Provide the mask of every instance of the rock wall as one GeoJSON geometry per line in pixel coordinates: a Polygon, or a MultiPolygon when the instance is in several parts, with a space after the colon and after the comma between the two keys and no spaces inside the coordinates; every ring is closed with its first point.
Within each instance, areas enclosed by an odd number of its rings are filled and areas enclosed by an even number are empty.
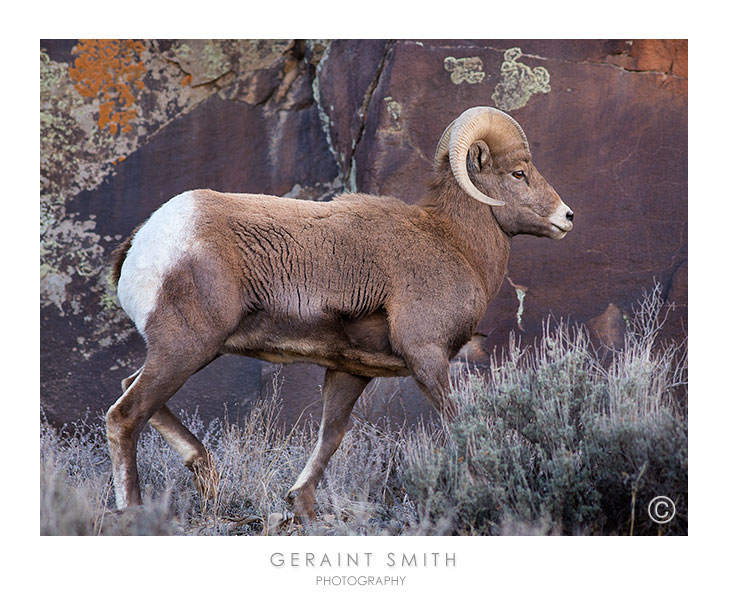
{"type": "MultiPolygon", "coordinates": [[[[684,336],[687,311],[687,41],[677,40],[357,40],[47,40],[40,43],[41,134],[41,406],[55,424],[102,412],[120,395],[119,381],[142,364],[144,343],[119,307],[108,279],[110,251],[165,200],[186,189],[207,187],[225,191],[258,192],[326,201],[345,189],[395,195],[411,203],[425,192],[432,170],[432,154],[445,125],[469,106],[492,105],[512,113],[527,133],[538,168],[575,212],[575,229],[561,242],[519,236],[514,240],[507,279],[479,328],[484,335],[472,343],[473,356],[484,360],[515,331],[527,341],[540,334],[542,320],[551,315],[588,323],[596,334],[618,341],[622,315],[656,279],[677,309],[667,329],[670,336],[684,336]]],[[[198,412],[206,420],[227,413],[233,420],[254,399],[277,388],[286,402],[282,418],[293,423],[302,411],[315,413],[323,369],[307,365],[272,366],[249,358],[223,357],[193,377],[174,397],[172,407],[198,412]]],[[[395,420],[412,420],[430,413],[411,379],[390,379],[370,386],[359,411],[371,418],[386,415],[395,420]]]]}

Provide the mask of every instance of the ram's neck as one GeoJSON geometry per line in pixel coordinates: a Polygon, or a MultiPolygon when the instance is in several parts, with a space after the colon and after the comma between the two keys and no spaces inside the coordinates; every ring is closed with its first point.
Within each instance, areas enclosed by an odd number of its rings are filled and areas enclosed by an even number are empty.
{"type": "Polygon", "coordinates": [[[450,239],[464,256],[480,279],[488,302],[496,296],[500,288],[507,269],[511,242],[511,237],[503,231],[496,220],[490,207],[467,196],[452,178],[444,178],[432,185],[430,193],[418,204],[441,220],[450,239]]]}

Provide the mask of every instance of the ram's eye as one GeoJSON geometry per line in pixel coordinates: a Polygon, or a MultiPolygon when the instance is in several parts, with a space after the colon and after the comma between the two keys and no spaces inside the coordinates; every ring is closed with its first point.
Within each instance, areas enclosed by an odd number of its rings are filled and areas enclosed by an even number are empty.
{"type": "Polygon", "coordinates": [[[515,179],[520,180],[525,177],[523,176],[525,175],[523,171],[519,170],[519,171],[512,172],[512,174],[511,174],[515,179]]]}

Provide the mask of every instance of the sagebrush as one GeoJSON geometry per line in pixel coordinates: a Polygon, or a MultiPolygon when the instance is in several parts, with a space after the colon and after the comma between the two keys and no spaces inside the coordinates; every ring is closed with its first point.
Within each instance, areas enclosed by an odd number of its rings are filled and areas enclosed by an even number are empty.
{"type": "Polygon", "coordinates": [[[446,515],[452,532],[465,534],[534,533],[584,534],[687,533],[688,475],[687,425],[687,365],[685,344],[657,344],[664,313],[658,286],[638,305],[628,326],[624,349],[613,352],[594,348],[583,326],[546,322],[541,340],[533,347],[521,348],[513,338],[499,361],[493,361],[486,375],[466,374],[454,379],[454,394],[461,411],[445,437],[423,437],[409,438],[402,475],[407,490],[417,505],[419,516],[439,521],[446,515]],[[677,508],[676,518],[663,526],[653,522],[646,509],[655,496],[670,496],[677,508]]]}

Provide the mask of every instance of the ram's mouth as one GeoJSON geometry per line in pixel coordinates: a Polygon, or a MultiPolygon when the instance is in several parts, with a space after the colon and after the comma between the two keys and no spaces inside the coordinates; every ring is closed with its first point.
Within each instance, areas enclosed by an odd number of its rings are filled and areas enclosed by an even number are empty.
{"type": "Polygon", "coordinates": [[[564,237],[573,227],[573,223],[569,221],[565,220],[563,221],[550,221],[550,225],[553,237],[558,240],[564,237]]]}
{"type": "Polygon", "coordinates": [[[559,223],[550,220],[550,223],[555,229],[565,233],[570,232],[573,227],[573,222],[566,221],[559,223]]]}

